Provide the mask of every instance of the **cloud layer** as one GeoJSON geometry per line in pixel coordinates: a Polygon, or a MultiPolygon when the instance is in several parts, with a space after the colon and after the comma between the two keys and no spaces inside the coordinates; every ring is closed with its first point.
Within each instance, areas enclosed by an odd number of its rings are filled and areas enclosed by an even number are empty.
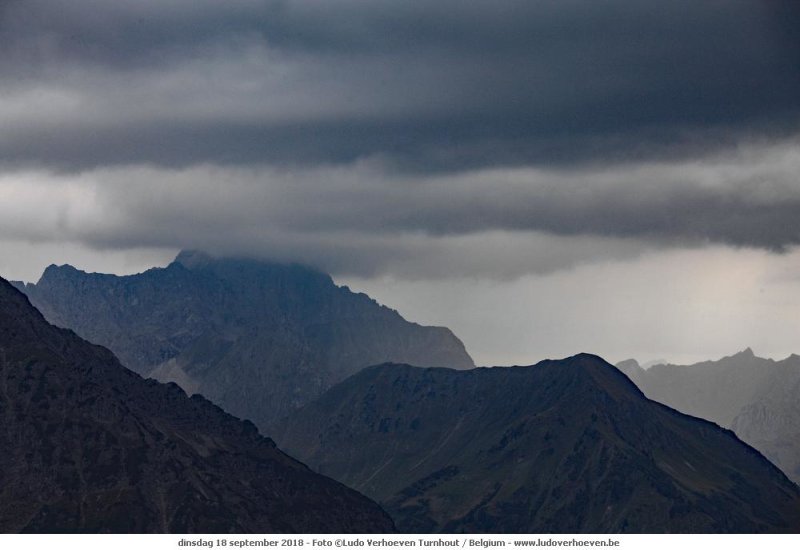
{"type": "Polygon", "coordinates": [[[131,2],[9,0],[0,4],[0,241],[65,243],[101,249],[173,249],[191,247],[310,263],[337,273],[367,275],[390,273],[413,278],[463,276],[502,278],[541,273],[673,247],[696,247],[711,243],[784,252],[800,241],[798,124],[800,112],[800,10],[792,0],[752,0],[648,2],[620,0],[587,3],[570,0],[465,2],[455,1],[187,0],[131,2]]]}
{"type": "Polygon", "coordinates": [[[182,169],[124,166],[71,174],[42,171],[13,172],[0,177],[0,232],[5,238],[38,242],[75,242],[99,248],[199,248],[222,254],[244,254],[312,264],[334,273],[365,276],[390,273],[409,278],[474,277],[511,278],[530,273],[547,273],[590,262],[636,257],[650,250],[678,247],[696,248],[709,244],[754,247],[781,252],[800,244],[800,150],[793,141],[780,146],[754,147],[695,160],[552,169],[532,167],[476,170],[425,175],[397,173],[376,162],[306,168],[196,166],[182,169]]]}
{"type": "Polygon", "coordinates": [[[535,164],[570,164],[578,161],[697,155],[753,135],[772,137],[794,132],[798,119],[800,43],[797,39],[800,11],[792,0],[754,0],[643,2],[636,0],[609,0],[602,2],[505,0],[497,2],[345,0],[336,2],[314,0],[146,1],[127,2],[8,0],[0,8],[0,160],[8,165],[76,170],[119,164],[152,164],[179,167],[208,162],[218,164],[337,164],[375,156],[390,159],[405,170],[425,171],[535,164]]]}

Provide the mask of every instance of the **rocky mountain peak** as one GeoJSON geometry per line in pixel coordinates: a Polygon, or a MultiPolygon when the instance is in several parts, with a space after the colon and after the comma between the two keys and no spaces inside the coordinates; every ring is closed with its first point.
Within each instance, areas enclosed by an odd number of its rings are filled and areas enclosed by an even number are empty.
{"type": "Polygon", "coordinates": [[[369,365],[389,361],[403,362],[425,366],[475,367],[462,342],[446,328],[421,326],[407,321],[397,312],[365,296],[336,285],[329,275],[308,267],[234,258],[215,258],[197,251],[183,251],[169,266],[123,277],[85,273],[69,266],[49,267],[38,284],[24,287],[31,300],[52,323],[75,330],[80,336],[111,349],[126,366],[139,373],[166,382],[178,382],[188,393],[200,393],[238,416],[252,420],[267,434],[278,420],[340,380],[369,365]]]}
{"type": "Polygon", "coordinates": [[[734,355],[733,357],[740,359],[748,359],[755,358],[756,356],[753,351],[750,347],[748,347],[743,350],[735,354],[734,355]]]}
{"type": "Polygon", "coordinates": [[[87,275],[87,273],[76,268],[68,264],[59,265],[51,264],[45,268],[39,282],[47,282],[73,279],[81,276],[82,275],[87,275]]]}
{"type": "Polygon", "coordinates": [[[197,267],[206,266],[214,261],[214,258],[208,254],[198,250],[181,250],[172,262],[180,264],[190,269],[197,267]]]}

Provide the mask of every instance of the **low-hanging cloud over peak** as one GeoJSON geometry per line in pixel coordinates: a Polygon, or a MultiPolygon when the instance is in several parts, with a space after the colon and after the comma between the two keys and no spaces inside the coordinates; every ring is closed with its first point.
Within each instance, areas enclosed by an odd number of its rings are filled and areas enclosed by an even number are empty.
{"type": "Polygon", "coordinates": [[[711,243],[781,252],[800,242],[799,123],[800,8],[789,0],[641,2],[637,0],[460,2],[454,1],[186,0],[129,2],[10,0],[0,5],[0,241],[68,243],[97,248],[195,248],[305,262],[338,273],[365,275],[387,273],[412,277],[475,276],[501,278],[552,271],[611,258],[627,258],[666,247],[696,247],[711,243]]]}
{"type": "Polygon", "coordinates": [[[335,273],[365,276],[387,273],[413,278],[467,276],[508,278],[569,268],[584,263],[636,256],[654,248],[703,246],[710,243],[782,251],[800,244],[800,150],[792,140],[781,145],[750,147],[698,160],[632,163],[576,168],[497,168],[426,175],[397,173],[379,161],[306,168],[197,166],[181,169],[134,166],[106,168],[71,175],[47,171],[10,173],[0,178],[0,195],[11,198],[0,205],[0,231],[9,239],[80,242],[98,248],[198,248],[224,254],[243,254],[311,264],[335,273]]]}

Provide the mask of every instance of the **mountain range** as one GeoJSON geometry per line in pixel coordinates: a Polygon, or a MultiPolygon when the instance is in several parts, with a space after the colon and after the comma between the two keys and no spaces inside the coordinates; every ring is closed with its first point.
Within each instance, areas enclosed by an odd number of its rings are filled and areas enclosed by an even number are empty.
{"type": "Polygon", "coordinates": [[[717,361],[707,361],[691,365],[660,364],[647,369],[641,368],[635,360],[623,361],[617,365],[649,398],[689,414],[710,420],[733,431],[743,440],[759,450],[796,482],[800,482],[800,356],[792,355],[781,361],[757,357],[750,348],[717,361]]]}
{"type": "Polygon", "coordinates": [[[11,450],[0,457],[0,531],[65,532],[393,532],[512,532],[800,532],[800,489],[759,452],[741,441],[729,427],[791,475],[796,464],[800,357],[778,362],[756,358],[750,350],[722,360],[686,367],[659,364],[645,370],[631,359],[615,367],[588,353],[526,367],[476,368],[461,342],[447,328],[419,326],[367,297],[336,285],[328,275],[306,267],[182,252],[170,265],[129,276],[86,273],[69,266],[49,266],[37,284],[12,283],[30,298],[0,280],[0,445],[11,450]]]}
{"type": "Polygon", "coordinates": [[[240,259],[215,259],[201,253],[184,251],[170,265],[129,276],[86,273],[67,265],[47,267],[37,284],[15,283],[52,324],[74,330],[79,336],[114,351],[124,365],[140,374],[166,382],[175,382],[191,394],[200,393],[234,415],[251,420],[265,433],[270,433],[277,421],[341,380],[367,366],[388,361],[409,363],[422,366],[475,367],[460,340],[444,327],[424,327],[404,320],[396,311],[380,305],[366,295],[335,285],[330,276],[309,268],[240,259]]]}
{"type": "Polygon", "coordinates": [[[345,483],[380,502],[404,532],[611,532],[800,532],[800,490],[776,467],[730,432],[708,421],[688,416],[646,398],[627,377],[598,357],[584,354],[559,361],[546,361],[530,367],[481,368],[464,371],[390,364],[365,369],[345,380],[287,419],[275,434],[281,446],[319,472],[345,483]]]}
{"type": "Polygon", "coordinates": [[[272,441],[260,436],[253,423],[238,420],[200,396],[188,397],[178,386],[145,379],[123,367],[107,349],[87,343],[72,332],[52,326],[30,304],[24,295],[0,278],[0,502],[0,532],[88,532],[217,532],[391,532],[394,525],[377,504],[339,483],[316,474],[278,449],[272,441]]]}

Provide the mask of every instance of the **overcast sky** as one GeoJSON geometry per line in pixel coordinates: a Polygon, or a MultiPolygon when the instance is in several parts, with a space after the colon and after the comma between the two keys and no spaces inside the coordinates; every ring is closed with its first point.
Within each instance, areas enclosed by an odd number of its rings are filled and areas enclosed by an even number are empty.
{"type": "Polygon", "coordinates": [[[730,354],[751,345],[759,355],[781,357],[800,349],[800,3],[793,0],[500,0],[467,2],[452,0],[129,0],[3,0],[0,9],[0,276],[34,281],[49,263],[71,263],[86,270],[128,273],[168,262],[180,248],[308,263],[400,310],[408,319],[451,326],[480,364],[530,363],[588,350],[616,361],[628,357],[687,361],[730,354]]]}

